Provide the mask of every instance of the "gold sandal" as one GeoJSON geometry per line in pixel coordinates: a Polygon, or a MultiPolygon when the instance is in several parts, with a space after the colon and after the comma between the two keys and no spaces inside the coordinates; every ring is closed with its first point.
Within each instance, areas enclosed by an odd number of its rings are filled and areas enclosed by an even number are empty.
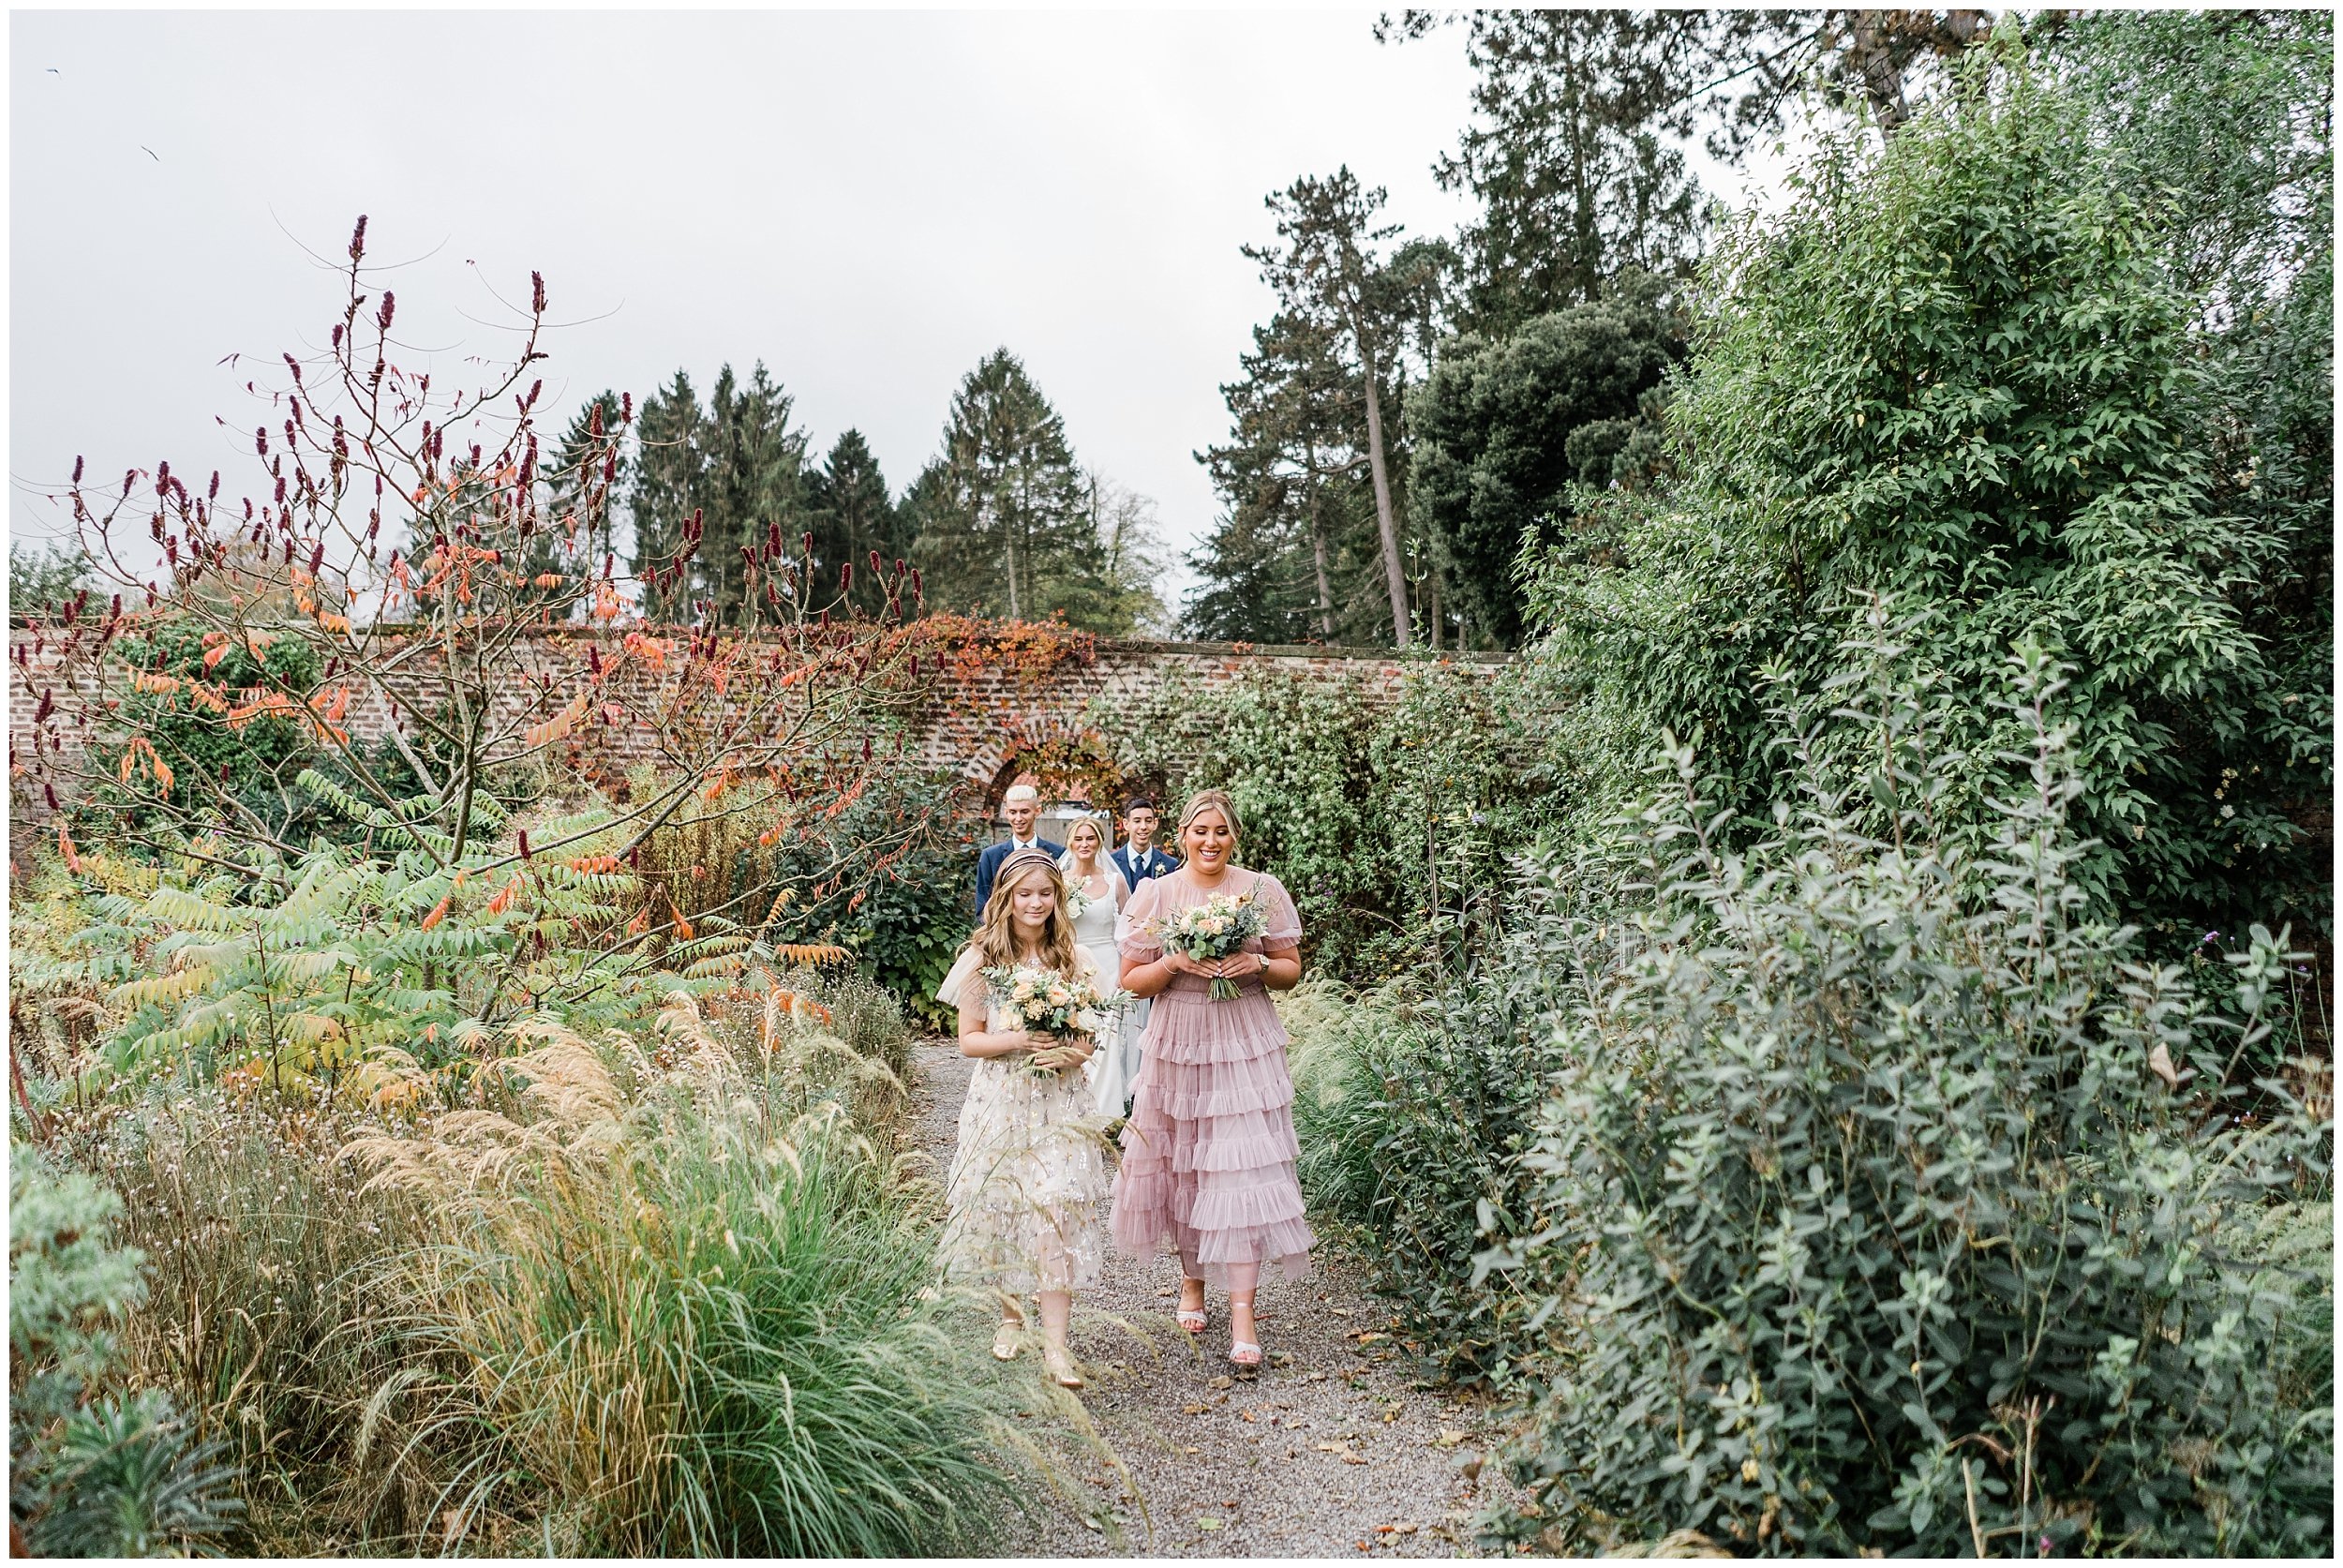
{"type": "Polygon", "coordinates": [[[997,1329],[992,1347],[992,1353],[995,1359],[1005,1362],[1015,1360],[1020,1351],[1020,1342],[1024,1332],[1024,1324],[1003,1322],[997,1329]]]}
{"type": "Polygon", "coordinates": [[[1044,1366],[1050,1376],[1060,1387],[1078,1392],[1085,1388],[1085,1381],[1075,1367],[1069,1351],[1059,1346],[1046,1346],[1044,1351],[1044,1366]]]}

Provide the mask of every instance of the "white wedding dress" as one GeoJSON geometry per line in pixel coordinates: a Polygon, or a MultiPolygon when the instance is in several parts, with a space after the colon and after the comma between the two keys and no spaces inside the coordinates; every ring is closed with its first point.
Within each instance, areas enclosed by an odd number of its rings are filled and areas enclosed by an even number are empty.
{"type": "MultiPolygon", "coordinates": [[[[1127,1003],[1089,1062],[1087,1071],[1098,1113],[1112,1119],[1122,1116],[1135,1086],[1140,1062],[1139,1039],[1144,1026],[1147,1003],[1134,999],[1127,1003]]],[[[1104,989],[1119,989],[1120,956],[1117,944],[1121,912],[1131,895],[1120,874],[1110,861],[1100,869],[1108,888],[1105,897],[1092,895],[1074,918],[1075,940],[1097,963],[1104,989]]]]}

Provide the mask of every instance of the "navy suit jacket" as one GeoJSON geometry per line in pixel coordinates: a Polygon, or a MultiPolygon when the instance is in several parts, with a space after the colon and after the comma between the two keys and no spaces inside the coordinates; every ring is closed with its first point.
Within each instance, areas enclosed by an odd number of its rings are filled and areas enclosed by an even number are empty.
{"type": "MultiPolygon", "coordinates": [[[[976,882],[976,912],[980,920],[990,897],[994,878],[1001,865],[1017,846],[1013,838],[991,845],[981,852],[977,864],[976,882]]],[[[1065,853],[1062,846],[1045,840],[1037,839],[1035,845],[1054,857],[1065,853]]]]}
{"type": "Polygon", "coordinates": [[[1145,880],[1170,874],[1178,869],[1180,862],[1157,847],[1151,846],[1143,859],[1135,859],[1127,844],[1113,851],[1111,858],[1122,874],[1127,884],[1134,890],[1145,880]]]}

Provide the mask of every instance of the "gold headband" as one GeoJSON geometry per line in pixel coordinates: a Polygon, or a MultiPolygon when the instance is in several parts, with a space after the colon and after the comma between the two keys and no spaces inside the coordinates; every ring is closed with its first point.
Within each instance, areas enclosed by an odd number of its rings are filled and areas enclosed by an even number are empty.
{"type": "Polygon", "coordinates": [[[1054,875],[1059,869],[1054,856],[1036,845],[1016,850],[1005,859],[995,875],[996,884],[1005,888],[1015,873],[1027,866],[1037,865],[1047,867],[1054,875]]]}

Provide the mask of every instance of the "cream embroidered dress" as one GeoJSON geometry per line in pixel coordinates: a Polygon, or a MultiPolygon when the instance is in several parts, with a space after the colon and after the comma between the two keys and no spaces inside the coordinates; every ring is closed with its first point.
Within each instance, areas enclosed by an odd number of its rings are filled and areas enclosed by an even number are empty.
{"type": "MultiPolygon", "coordinates": [[[[1298,1183],[1286,1032],[1259,974],[1241,978],[1236,998],[1212,1001],[1204,978],[1180,974],[1157,995],[1142,1043],[1142,1062],[1113,1192],[1112,1232],[1120,1249],[1145,1260],[1168,1243],[1204,1279],[1221,1288],[1249,1289],[1262,1265],[1279,1265],[1290,1278],[1306,1275],[1313,1240],[1298,1183]]],[[[1119,930],[1124,958],[1153,963],[1164,949],[1148,923],[1211,897],[1177,874],[1149,880],[1132,895],[1119,930]]],[[[1231,867],[1219,891],[1258,897],[1266,915],[1264,933],[1246,943],[1246,950],[1277,954],[1297,949],[1302,931],[1291,898],[1276,877],[1231,867]]]]}
{"type": "MultiPolygon", "coordinates": [[[[957,1281],[991,1285],[1020,1295],[1084,1289],[1095,1283],[1107,1247],[1106,1208],[1112,1182],[1089,1086],[1081,1071],[1043,1076],[1030,1070],[1027,1056],[974,1060],[946,1188],[948,1216],[940,1249],[945,1274],[957,1281]]],[[[964,950],[937,991],[938,999],[957,1008],[963,985],[985,987],[974,948],[964,950]]],[[[988,1028],[1005,1027],[997,1008],[988,1006],[988,1028]]],[[[1077,962],[1090,974],[1096,961],[1077,947],[1077,962]]]]}

